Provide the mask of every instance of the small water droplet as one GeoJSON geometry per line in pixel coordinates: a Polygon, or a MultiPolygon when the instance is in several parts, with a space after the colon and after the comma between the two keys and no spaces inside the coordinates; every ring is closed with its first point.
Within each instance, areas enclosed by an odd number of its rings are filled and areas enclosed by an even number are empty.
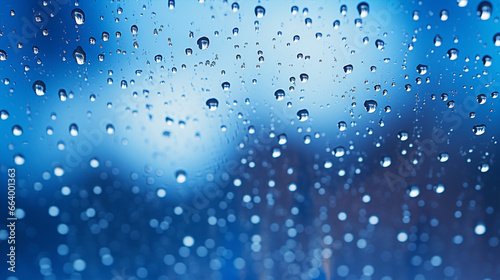
{"type": "Polygon", "coordinates": [[[78,65],[83,65],[86,61],[86,54],[82,48],[81,46],[77,46],[77,47],[73,52],[73,56],[75,60],[78,65]]]}
{"type": "Polygon", "coordinates": [[[377,102],[374,100],[367,100],[364,102],[364,106],[367,112],[370,113],[374,113],[376,111],[377,107],[377,102]]]}
{"type": "Polygon", "coordinates": [[[185,171],[181,170],[180,170],[175,173],[176,181],[179,183],[184,183],[187,179],[187,175],[185,171]]]}

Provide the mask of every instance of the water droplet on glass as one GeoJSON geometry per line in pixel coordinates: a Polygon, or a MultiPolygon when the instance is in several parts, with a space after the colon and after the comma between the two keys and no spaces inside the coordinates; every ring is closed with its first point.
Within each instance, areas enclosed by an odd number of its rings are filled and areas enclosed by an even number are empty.
{"type": "Polygon", "coordinates": [[[16,154],[14,157],[14,163],[17,165],[23,165],[25,163],[25,159],[23,155],[19,154],[16,154]]]}
{"type": "Polygon", "coordinates": [[[265,13],[266,12],[264,7],[260,6],[256,6],[255,9],[255,14],[257,18],[261,18],[264,17],[265,13]]]}
{"type": "Polygon", "coordinates": [[[223,90],[225,91],[229,91],[230,87],[230,83],[228,82],[223,82],[221,85],[223,90]]]}
{"type": "Polygon", "coordinates": [[[343,69],[346,74],[350,74],[353,70],[353,65],[351,64],[347,64],[349,65],[345,65],[343,68],[343,69]]]}
{"type": "Polygon", "coordinates": [[[131,33],[134,35],[138,33],[138,26],[136,25],[132,25],[131,28],[131,33]]]}
{"type": "Polygon", "coordinates": [[[4,50],[0,50],[0,61],[4,61],[8,59],[6,58],[8,57],[6,52],[4,50]]]}
{"type": "Polygon", "coordinates": [[[494,44],[496,46],[500,46],[500,33],[496,33],[493,38],[494,44]]]}
{"type": "Polygon", "coordinates": [[[55,176],[60,177],[64,175],[65,171],[61,166],[57,166],[53,169],[55,170],[53,171],[55,176]]]}
{"type": "Polygon", "coordinates": [[[307,82],[309,78],[308,74],[304,73],[303,73],[299,75],[299,77],[302,83],[303,83],[307,82]]]}
{"type": "Polygon", "coordinates": [[[457,3],[459,7],[463,7],[467,6],[468,2],[468,0],[457,0],[457,3]]]}
{"type": "Polygon", "coordinates": [[[486,103],[487,97],[485,94],[479,94],[477,97],[477,101],[479,104],[483,104],[486,103]]]}
{"type": "Polygon", "coordinates": [[[484,55],[486,56],[483,56],[482,61],[483,61],[483,65],[486,67],[490,67],[492,63],[492,57],[488,55],[484,55]]]}
{"type": "Polygon", "coordinates": [[[79,134],[79,130],[77,125],[74,123],[69,126],[69,131],[71,136],[77,136],[79,134]]]}
{"type": "Polygon", "coordinates": [[[489,168],[489,164],[485,163],[483,163],[478,166],[478,170],[483,173],[488,172],[490,167],[489,168]]]}
{"type": "Polygon", "coordinates": [[[490,2],[486,1],[482,1],[478,6],[477,10],[477,14],[480,18],[482,20],[487,20],[490,18],[492,11],[492,6],[490,2]]]}
{"type": "Polygon", "coordinates": [[[367,112],[370,113],[374,113],[376,110],[377,106],[377,102],[374,100],[367,100],[364,102],[364,106],[367,112]]]}
{"type": "Polygon", "coordinates": [[[284,99],[285,95],[285,94],[284,90],[280,89],[279,89],[277,90],[276,90],[274,94],[276,99],[276,100],[280,101],[284,99]]]}
{"type": "Polygon", "coordinates": [[[344,131],[347,130],[347,126],[346,122],[342,121],[341,120],[338,124],[338,127],[340,131],[344,131]]]}
{"type": "Polygon", "coordinates": [[[448,10],[444,9],[440,11],[440,17],[441,21],[447,21],[449,17],[449,13],[448,10]]]}
{"type": "Polygon", "coordinates": [[[14,125],[12,128],[12,132],[14,136],[18,136],[22,135],[23,131],[23,129],[18,125],[14,125]]]}
{"type": "Polygon", "coordinates": [[[200,50],[204,50],[208,48],[209,47],[209,43],[210,43],[208,38],[206,37],[202,37],[197,40],[197,44],[200,50]]]}
{"type": "Polygon", "coordinates": [[[457,49],[453,48],[449,50],[448,49],[447,55],[450,60],[455,60],[459,57],[458,56],[459,51],[457,49]]]}
{"type": "Polygon", "coordinates": [[[32,87],[33,91],[39,96],[43,96],[44,95],[46,90],[46,86],[44,82],[42,81],[38,80],[36,81],[35,81],[32,87]]]}
{"type": "Polygon", "coordinates": [[[386,156],[382,157],[382,158],[380,162],[380,165],[385,168],[389,167],[391,165],[392,161],[391,162],[391,157],[387,156],[386,156]]]}
{"type": "Polygon", "coordinates": [[[107,134],[114,134],[115,130],[114,126],[111,124],[107,124],[106,129],[107,134]]]}
{"type": "Polygon", "coordinates": [[[364,2],[362,2],[358,4],[357,9],[361,18],[368,16],[369,11],[369,7],[368,3],[364,2]]]}
{"type": "Polygon", "coordinates": [[[416,69],[418,73],[418,74],[423,75],[427,73],[428,67],[429,66],[425,65],[419,64],[416,68],[416,69]]]}
{"type": "Polygon", "coordinates": [[[397,136],[400,140],[400,141],[404,141],[403,142],[407,140],[408,140],[409,136],[407,132],[405,131],[400,131],[397,136]]]}
{"type": "Polygon", "coordinates": [[[486,125],[482,124],[481,125],[477,125],[473,126],[473,132],[477,135],[481,135],[485,133],[486,125]]]}
{"type": "Polygon", "coordinates": [[[77,25],[82,25],[85,21],[85,16],[84,12],[80,9],[77,8],[73,10],[71,14],[74,20],[77,25]]]}
{"type": "Polygon", "coordinates": [[[442,39],[438,33],[434,38],[434,45],[437,47],[441,46],[442,42],[442,39]]]}
{"type": "Polygon", "coordinates": [[[73,51],[73,56],[75,60],[78,65],[83,65],[86,61],[86,54],[82,48],[83,47],[79,46],[73,51]]]}
{"type": "Polygon", "coordinates": [[[439,155],[438,153],[437,159],[441,162],[445,162],[449,160],[449,154],[447,153],[440,153],[439,155]]]}
{"type": "Polygon", "coordinates": [[[9,114],[8,111],[4,110],[1,110],[0,113],[0,118],[1,120],[5,120],[9,118],[9,114]]]}
{"type": "Polygon", "coordinates": [[[176,181],[179,183],[183,183],[187,180],[187,176],[185,171],[181,170],[180,170],[175,173],[176,181]]]}
{"type": "Polygon", "coordinates": [[[209,110],[211,111],[215,111],[218,107],[219,103],[217,99],[213,98],[206,100],[206,104],[209,110]]]}
{"type": "Polygon", "coordinates": [[[375,42],[375,46],[380,50],[384,50],[385,46],[385,42],[379,39],[378,38],[375,42]]]}
{"type": "Polygon", "coordinates": [[[297,116],[300,122],[301,121],[306,121],[309,117],[309,113],[307,109],[302,109],[297,112],[297,116]]]}

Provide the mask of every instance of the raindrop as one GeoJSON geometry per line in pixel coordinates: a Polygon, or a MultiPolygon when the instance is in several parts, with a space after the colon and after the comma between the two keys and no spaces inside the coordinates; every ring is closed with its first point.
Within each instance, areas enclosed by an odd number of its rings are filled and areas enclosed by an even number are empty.
{"type": "Polygon", "coordinates": [[[303,73],[299,75],[299,77],[302,83],[303,83],[307,82],[309,78],[308,74],[304,73],[303,73]]]}
{"type": "Polygon", "coordinates": [[[55,176],[60,177],[64,175],[65,171],[61,166],[56,166],[53,171],[55,176]]]}
{"type": "Polygon", "coordinates": [[[307,109],[302,109],[297,112],[297,116],[299,120],[299,121],[303,122],[307,120],[309,117],[309,113],[307,109]]]}
{"type": "MultiPolygon", "coordinates": [[[[496,46],[500,46],[500,33],[496,33],[493,38],[494,44],[496,46]]],[[[1,58],[1,52],[3,51],[0,51],[0,60],[1,58]]]]}
{"type": "Polygon", "coordinates": [[[159,54],[155,56],[154,59],[156,63],[160,63],[162,60],[162,55],[159,54]]]}
{"type": "Polygon", "coordinates": [[[39,96],[43,96],[44,95],[46,90],[46,86],[44,82],[40,80],[36,80],[38,81],[35,81],[32,87],[33,91],[39,96]]]}
{"type": "Polygon", "coordinates": [[[131,28],[131,33],[134,35],[138,33],[138,29],[137,25],[132,25],[131,28]]]}
{"type": "Polygon", "coordinates": [[[485,133],[486,125],[482,124],[481,125],[477,125],[473,126],[473,127],[472,131],[477,135],[481,135],[485,133]]]}
{"type": "Polygon", "coordinates": [[[8,111],[4,110],[1,110],[0,113],[0,118],[1,120],[5,120],[9,118],[9,114],[8,111]]]}
{"type": "Polygon", "coordinates": [[[22,135],[23,131],[23,129],[18,125],[14,125],[12,128],[12,132],[14,136],[18,136],[22,135]]]}
{"type": "Polygon", "coordinates": [[[239,8],[240,8],[239,4],[236,2],[235,1],[232,5],[232,11],[234,12],[238,12],[239,8]]]}
{"type": "Polygon", "coordinates": [[[107,124],[106,129],[107,134],[114,134],[115,130],[114,126],[111,124],[107,124]]]}
{"type": "Polygon", "coordinates": [[[487,1],[482,1],[478,6],[477,10],[477,14],[480,18],[482,20],[487,20],[490,18],[492,11],[492,7],[491,3],[487,1]]]}
{"type": "Polygon", "coordinates": [[[71,14],[77,25],[82,25],[85,21],[85,16],[84,12],[80,9],[77,8],[73,10],[71,14]]]}
{"type": "Polygon", "coordinates": [[[484,55],[486,56],[483,56],[482,61],[483,61],[483,65],[486,67],[490,67],[492,63],[492,57],[488,55],[484,55]]]}
{"type": "Polygon", "coordinates": [[[479,94],[477,97],[477,102],[480,104],[485,104],[487,99],[487,96],[484,94],[479,94]]]}
{"type": "Polygon", "coordinates": [[[375,42],[375,46],[380,50],[384,50],[385,46],[385,42],[379,39],[378,38],[375,42]]]}
{"type": "Polygon", "coordinates": [[[229,91],[230,87],[230,83],[228,82],[223,82],[221,85],[223,90],[225,91],[229,91]]]}
{"type": "Polygon", "coordinates": [[[69,127],[69,131],[71,136],[77,136],[79,134],[79,130],[77,125],[74,123],[72,123],[69,127]]]}
{"type": "Polygon", "coordinates": [[[418,74],[423,75],[427,73],[428,67],[429,66],[425,65],[419,64],[416,68],[416,69],[418,73],[418,74]]]}
{"type": "Polygon", "coordinates": [[[280,101],[284,99],[285,95],[285,94],[284,90],[280,89],[279,89],[277,90],[276,90],[274,94],[276,99],[276,100],[280,101]]]}
{"type": "Polygon", "coordinates": [[[264,7],[260,6],[256,6],[255,9],[255,14],[257,18],[261,18],[264,17],[265,13],[266,12],[264,7]]]}
{"type": "Polygon", "coordinates": [[[181,170],[180,170],[175,173],[176,181],[179,183],[183,183],[187,180],[187,176],[185,171],[181,170]]]}
{"type": "Polygon", "coordinates": [[[382,158],[380,162],[380,165],[385,168],[389,167],[391,165],[392,161],[391,162],[391,157],[387,156],[386,156],[382,157],[382,158]]]}
{"type": "Polygon", "coordinates": [[[219,103],[217,99],[213,98],[206,100],[206,104],[209,110],[211,111],[215,111],[218,107],[219,103]]]}
{"type": "Polygon", "coordinates": [[[25,163],[25,159],[23,155],[19,154],[18,154],[14,156],[14,163],[17,165],[23,165],[25,163]]]}
{"type": "Polygon", "coordinates": [[[364,2],[362,2],[358,4],[357,9],[361,18],[368,16],[369,11],[369,7],[368,3],[364,2]]]}
{"type": "Polygon", "coordinates": [[[367,100],[364,102],[364,106],[367,112],[370,113],[374,113],[376,110],[377,106],[377,102],[374,100],[367,100]]]}
{"type": "Polygon", "coordinates": [[[450,60],[455,60],[459,57],[458,56],[459,51],[457,49],[453,48],[449,50],[448,49],[447,55],[450,60]]]}
{"type": "Polygon", "coordinates": [[[0,50],[0,61],[4,61],[8,59],[6,58],[8,57],[6,52],[4,50],[0,50]]]}
{"type": "Polygon", "coordinates": [[[206,37],[201,37],[197,40],[197,44],[200,50],[204,50],[208,48],[209,47],[209,43],[210,43],[208,38],[206,37]]]}
{"type": "Polygon", "coordinates": [[[82,48],[83,47],[79,46],[73,51],[73,56],[75,60],[78,65],[83,65],[86,61],[86,54],[82,48]]]}
{"type": "Polygon", "coordinates": [[[409,136],[407,132],[405,131],[400,131],[397,136],[400,140],[400,141],[404,141],[403,142],[407,140],[408,140],[409,136]]]}
{"type": "Polygon", "coordinates": [[[447,21],[449,17],[449,13],[448,10],[444,9],[440,11],[440,17],[441,21],[447,21]]]}
{"type": "Polygon", "coordinates": [[[447,153],[440,153],[437,157],[437,159],[441,162],[445,162],[449,160],[449,154],[447,153]]]}
{"type": "Polygon", "coordinates": [[[342,121],[341,120],[338,124],[338,127],[340,131],[344,131],[347,130],[347,126],[346,122],[342,121]]]}
{"type": "Polygon", "coordinates": [[[346,74],[350,74],[353,70],[353,65],[351,64],[347,64],[349,65],[345,65],[343,68],[343,69],[346,74]]]}
{"type": "Polygon", "coordinates": [[[434,38],[434,45],[437,47],[441,46],[442,42],[442,39],[438,33],[434,38]]]}

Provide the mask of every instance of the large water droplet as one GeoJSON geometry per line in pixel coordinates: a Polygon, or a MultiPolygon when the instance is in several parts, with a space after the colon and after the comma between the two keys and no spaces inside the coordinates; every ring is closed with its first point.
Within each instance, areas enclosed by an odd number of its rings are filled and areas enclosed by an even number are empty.
{"type": "Polygon", "coordinates": [[[211,111],[215,111],[218,107],[219,103],[217,99],[213,98],[206,100],[206,104],[209,110],[211,111]]]}
{"type": "Polygon", "coordinates": [[[8,57],[6,52],[4,50],[0,50],[0,61],[4,61],[8,59],[6,58],[8,57]]]}
{"type": "Polygon", "coordinates": [[[377,106],[377,102],[374,100],[367,100],[364,102],[364,106],[367,112],[370,113],[374,113],[376,110],[377,106]]]}
{"type": "Polygon", "coordinates": [[[382,158],[380,162],[380,165],[385,168],[389,167],[390,166],[392,162],[391,157],[387,156],[386,156],[382,157],[382,158]]]}
{"type": "Polygon", "coordinates": [[[353,65],[351,64],[347,64],[349,65],[345,65],[343,68],[343,69],[346,74],[350,74],[353,70],[353,65]]]}
{"type": "Polygon", "coordinates": [[[297,112],[297,116],[300,122],[301,121],[306,121],[309,117],[309,113],[307,109],[302,109],[297,112]]]}
{"type": "Polygon", "coordinates": [[[420,64],[418,65],[417,65],[416,69],[419,74],[422,75],[426,74],[427,72],[428,67],[429,66],[420,64]]]}
{"type": "Polygon", "coordinates": [[[69,132],[71,136],[77,136],[79,134],[79,130],[77,125],[74,123],[72,123],[69,127],[69,132]]]}
{"type": "Polygon", "coordinates": [[[400,141],[404,141],[403,142],[407,140],[408,140],[409,136],[407,132],[405,131],[400,131],[397,136],[400,140],[400,141]]]}
{"type": "Polygon", "coordinates": [[[309,75],[305,73],[303,73],[299,75],[299,77],[302,83],[304,83],[308,81],[309,77],[309,75]]]}
{"type": "Polygon", "coordinates": [[[284,99],[285,95],[285,94],[284,90],[280,89],[279,89],[277,90],[276,90],[274,94],[276,99],[276,100],[280,101],[284,99]]]}
{"type": "Polygon", "coordinates": [[[459,57],[458,56],[459,51],[457,49],[453,48],[449,50],[448,49],[447,55],[450,60],[455,60],[459,57]]]}
{"type": "Polygon", "coordinates": [[[83,47],[79,46],[74,50],[73,55],[73,56],[75,60],[78,65],[83,65],[86,61],[86,54],[82,48],[83,47]]]}
{"type": "Polygon", "coordinates": [[[477,135],[481,135],[485,133],[486,125],[482,124],[481,125],[477,125],[473,126],[473,132],[477,135]]]}
{"type": "Polygon", "coordinates": [[[181,170],[180,170],[175,173],[176,181],[179,183],[184,183],[187,179],[187,175],[185,171],[181,170]]]}
{"type": "Polygon", "coordinates": [[[32,87],[33,91],[39,96],[43,96],[44,95],[46,90],[46,86],[44,82],[40,80],[36,80],[38,81],[35,81],[32,87]]]}
{"type": "Polygon", "coordinates": [[[477,10],[477,14],[480,18],[482,20],[488,20],[491,16],[492,11],[492,7],[491,3],[487,1],[482,1],[478,6],[477,10]]]}
{"type": "Polygon", "coordinates": [[[385,42],[383,40],[377,39],[375,42],[375,46],[380,50],[384,50],[385,46],[385,42]]]}
{"type": "Polygon", "coordinates": [[[81,9],[77,8],[73,10],[71,14],[74,20],[77,25],[82,25],[85,21],[85,15],[83,11],[81,9]]]}
{"type": "Polygon", "coordinates": [[[261,18],[264,17],[266,11],[264,7],[260,6],[256,6],[255,9],[255,14],[257,18],[261,18]]]}
{"type": "Polygon", "coordinates": [[[22,135],[23,131],[23,129],[18,125],[14,125],[12,128],[12,132],[14,136],[18,136],[22,135]]]}
{"type": "Polygon", "coordinates": [[[362,2],[358,4],[357,9],[361,18],[368,16],[369,12],[369,7],[368,3],[364,2],[362,2]]]}
{"type": "Polygon", "coordinates": [[[197,44],[200,50],[204,50],[208,48],[210,43],[208,38],[206,37],[201,37],[197,40],[197,44]]]}

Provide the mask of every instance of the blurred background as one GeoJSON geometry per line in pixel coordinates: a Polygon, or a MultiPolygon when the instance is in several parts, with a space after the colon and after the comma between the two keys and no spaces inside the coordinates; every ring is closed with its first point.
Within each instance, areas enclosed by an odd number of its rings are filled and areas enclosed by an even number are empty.
{"type": "Polygon", "coordinates": [[[499,165],[497,160],[499,124],[497,112],[500,44],[499,3],[494,1],[451,0],[441,1],[228,1],[224,0],[106,1],[45,0],[8,2],[0,8],[0,167],[2,204],[0,234],[2,279],[378,279],[500,279],[499,165]],[[7,169],[16,168],[16,273],[7,272],[7,169]]]}

